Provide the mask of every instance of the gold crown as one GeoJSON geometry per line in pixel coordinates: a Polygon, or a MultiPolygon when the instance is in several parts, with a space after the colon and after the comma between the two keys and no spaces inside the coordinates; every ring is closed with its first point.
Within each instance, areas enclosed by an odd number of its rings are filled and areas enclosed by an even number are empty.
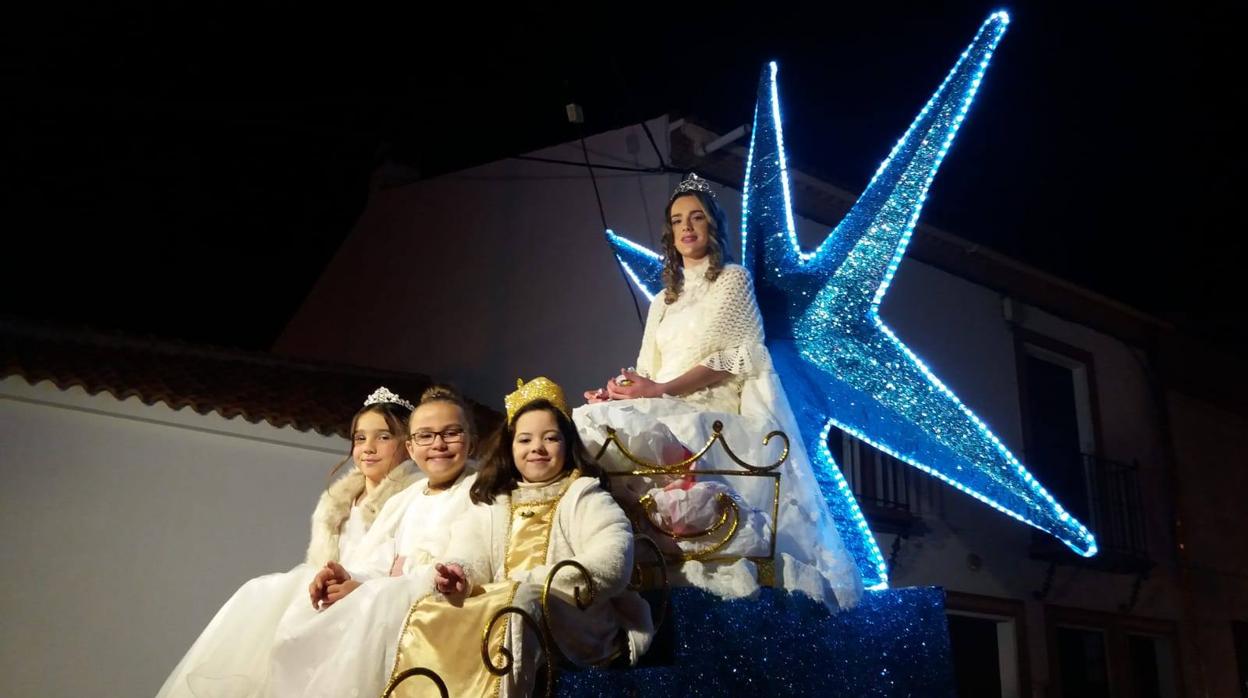
{"type": "Polygon", "coordinates": [[[545,400],[549,402],[566,416],[571,417],[563,392],[559,385],[545,377],[539,377],[526,382],[522,379],[517,379],[517,390],[505,396],[505,405],[508,423],[512,422],[519,411],[528,404],[538,400],[545,400]]]}

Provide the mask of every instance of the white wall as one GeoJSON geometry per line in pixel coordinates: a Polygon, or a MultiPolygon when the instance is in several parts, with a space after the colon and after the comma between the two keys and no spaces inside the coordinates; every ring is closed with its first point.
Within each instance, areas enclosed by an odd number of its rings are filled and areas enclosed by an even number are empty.
{"type": "Polygon", "coordinates": [[[289,568],[302,560],[308,539],[310,515],[329,470],[347,452],[346,440],[181,410],[102,395],[90,396],[77,387],[63,392],[46,382],[31,386],[19,377],[0,380],[0,463],[6,484],[0,492],[0,559],[8,582],[0,586],[0,696],[151,696],[222,602],[247,578],[289,568]]]}

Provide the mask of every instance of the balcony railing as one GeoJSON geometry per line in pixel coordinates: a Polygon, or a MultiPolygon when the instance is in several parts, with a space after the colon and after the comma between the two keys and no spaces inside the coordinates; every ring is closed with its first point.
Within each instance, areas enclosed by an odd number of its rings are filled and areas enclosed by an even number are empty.
{"type": "MultiPolygon", "coordinates": [[[[1068,510],[1086,524],[1096,535],[1100,552],[1089,564],[1125,571],[1137,571],[1149,565],[1145,519],[1138,464],[1119,462],[1092,455],[1075,453],[1059,458],[1046,457],[1044,461],[1050,469],[1056,466],[1063,469],[1062,473],[1033,472],[1068,510]]],[[[831,429],[828,445],[874,531],[912,534],[918,518],[943,515],[942,484],[900,461],[836,429],[831,429]]],[[[1045,559],[1075,559],[1060,542],[1040,532],[1033,543],[1032,554],[1045,559]]]]}
{"type": "Polygon", "coordinates": [[[829,438],[829,447],[849,485],[859,502],[874,531],[896,533],[913,533],[918,517],[936,512],[940,506],[939,484],[908,465],[836,429],[832,429],[829,438]]]}
{"type": "Polygon", "coordinates": [[[1141,558],[1147,558],[1147,545],[1143,503],[1140,488],[1140,477],[1138,464],[1117,462],[1086,454],[1081,454],[1087,486],[1087,494],[1089,506],[1089,526],[1097,537],[1101,551],[1141,558]]]}
{"type": "Polygon", "coordinates": [[[1046,470],[1062,469],[1058,472],[1034,472],[1041,482],[1048,480],[1061,484],[1050,489],[1052,494],[1075,516],[1087,525],[1096,537],[1099,553],[1090,559],[1078,558],[1049,536],[1039,534],[1033,538],[1032,555],[1039,559],[1080,564],[1119,572],[1140,573],[1152,566],[1148,550],[1144,501],[1141,492],[1141,474],[1138,464],[1116,461],[1089,454],[1073,453],[1061,458],[1045,457],[1046,470]]]}

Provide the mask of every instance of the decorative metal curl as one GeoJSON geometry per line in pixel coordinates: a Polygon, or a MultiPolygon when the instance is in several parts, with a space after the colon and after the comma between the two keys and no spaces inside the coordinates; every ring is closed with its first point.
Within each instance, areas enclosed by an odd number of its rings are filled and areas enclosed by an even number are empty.
{"type": "MultiPolygon", "coordinates": [[[[653,552],[657,560],[660,572],[662,593],[658,612],[654,618],[654,628],[656,635],[665,620],[670,600],[670,586],[669,573],[663,551],[654,539],[644,534],[634,534],[635,551],[639,542],[644,547],[649,547],[653,552]]],[[[644,573],[640,562],[635,560],[634,565],[638,575],[638,581],[633,590],[642,590],[644,573]]]]}
{"type": "MultiPolygon", "coordinates": [[[[755,466],[745,462],[738,457],[725,440],[720,437],[720,443],[726,453],[735,463],[749,471],[759,473],[772,471],[784,463],[790,452],[790,442],[788,437],[783,431],[775,430],[765,435],[762,442],[763,446],[767,446],[773,438],[779,438],[785,443],[781,454],[775,463],[767,466],[755,466]]],[[[713,426],[717,436],[722,428],[722,422],[716,421],[713,426]]]]}
{"type": "Polygon", "coordinates": [[[433,670],[422,667],[413,667],[405,670],[392,678],[382,695],[382,698],[389,698],[393,693],[400,683],[414,676],[424,676],[434,683],[438,690],[441,698],[449,698],[448,689],[443,679],[433,670]]]}
{"type": "Polygon", "coordinates": [[[550,626],[549,596],[557,573],[565,567],[571,567],[577,570],[585,580],[587,593],[587,598],[582,599],[581,586],[573,586],[573,597],[576,607],[580,610],[584,610],[592,604],[596,596],[595,583],[588,570],[580,563],[571,559],[565,559],[555,564],[548,573],[541,593],[542,625],[547,637],[549,646],[562,658],[566,657],[559,645],[550,626]]]}
{"type": "Polygon", "coordinates": [[[715,554],[733,540],[739,527],[741,517],[739,508],[734,499],[726,493],[720,492],[715,496],[721,510],[719,520],[708,529],[689,533],[679,533],[666,529],[654,520],[653,498],[648,494],[638,499],[648,523],[661,534],[678,542],[706,536],[729,524],[728,530],[724,536],[707,547],[693,552],[681,552],[681,557],[684,561],[701,560],[715,554]]]}
{"type": "Polygon", "coordinates": [[[499,620],[510,614],[517,614],[537,635],[545,661],[546,671],[546,697],[553,696],[556,658],[567,659],[556,641],[550,623],[549,596],[556,574],[566,567],[572,567],[579,571],[586,581],[585,595],[580,586],[573,586],[573,599],[578,609],[583,610],[591,605],[596,595],[595,584],[589,572],[581,563],[570,559],[557,562],[548,573],[541,593],[541,622],[537,621],[528,611],[513,605],[501,609],[495,613],[487,624],[482,635],[481,652],[483,662],[490,673],[502,677],[510,672],[515,662],[514,654],[506,645],[506,636],[498,649],[503,658],[501,665],[494,665],[490,652],[490,639],[499,620]]]}
{"type": "Polygon", "coordinates": [[[654,500],[652,494],[647,494],[641,497],[638,502],[652,525],[666,536],[676,541],[693,539],[707,536],[721,528],[728,522],[735,506],[730,497],[721,491],[716,496],[716,501],[719,505],[720,511],[719,519],[708,528],[696,531],[681,533],[670,531],[655,523],[654,518],[656,514],[654,500]]]}
{"type": "Polygon", "coordinates": [[[747,463],[738,457],[723,437],[723,421],[716,420],[712,425],[712,435],[698,451],[687,458],[674,463],[663,464],[650,462],[637,456],[623,445],[614,427],[606,426],[607,438],[595,456],[595,460],[601,460],[612,442],[627,459],[641,467],[643,474],[683,474],[691,471],[688,467],[700,460],[717,441],[731,460],[748,471],[755,473],[765,473],[779,468],[790,455],[790,442],[788,436],[781,431],[773,431],[764,436],[762,445],[767,446],[772,439],[778,437],[784,442],[784,448],[778,460],[769,466],[758,466],[747,463]]]}
{"type": "Polygon", "coordinates": [[[554,662],[548,646],[547,630],[544,624],[540,624],[525,610],[515,606],[507,606],[494,613],[485,628],[482,638],[481,649],[482,659],[488,671],[495,676],[502,677],[511,672],[515,659],[512,651],[507,646],[505,633],[498,652],[504,657],[501,666],[494,666],[489,650],[490,638],[498,621],[510,613],[518,614],[524,623],[528,624],[538,637],[539,644],[546,661],[546,690],[545,695],[549,698],[553,696],[554,682],[554,662]]]}

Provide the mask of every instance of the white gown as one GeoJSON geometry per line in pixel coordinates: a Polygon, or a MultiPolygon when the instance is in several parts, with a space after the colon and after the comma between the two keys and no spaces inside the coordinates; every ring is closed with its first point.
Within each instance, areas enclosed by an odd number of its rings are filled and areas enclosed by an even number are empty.
{"type": "MultiPolygon", "coordinates": [[[[258,696],[267,676],[270,653],[280,620],[289,607],[302,605],[312,608],[307,589],[319,567],[305,562],[286,572],[266,575],[249,580],[224,604],[162,686],[157,698],[238,698],[258,696]]],[[[349,565],[366,535],[362,506],[353,506],[339,533],[340,560],[349,565]]]]}
{"type": "MultiPolygon", "coordinates": [[[[714,282],[704,280],[705,263],[686,269],[684,287],[676,302],[666,305],[661,292],[650,307],[637,366],[638,373],[660,382],[672,380],[698,364],[732,373],[729,379],[682,397],[643,398],[586,405],[574,410],[574,420],[591,453],[597,453],[610,425],[633,454],[653,462],[673,463],[699,450],[710,438],[714,421],[722,421],[724,440],[743,461],[755,465],[768,465],[777,461],[783,448],[777,438],[764,448],[762,436],[777,429],[789,437],[790,454],[782,467],[778,533],[774,560],[777,586],[806,594],[833,608],[854,606],[862,594],[861,579],[840,538],[817,483],[790,406],[763,341],[762,324],[748,273],[739,265],[726,265],[714,282]]],[[[652,492],[661,512],[697,509],[710,493],[731,489],[740,508],[743,521],[731,543],[715,556],[765,557],[770,543],[773,482],[770,478],[701,476],[697,491],[652,492]]],[[[748,559],[734,562],[684,562],[676,572],[675,582],[701,587],[728,599],[750,595],[758,589],[757,570],[748,559]]],[[[716,444],[693,469],[740,470],[716,444]]],[[[602,459],[603,467],[616,472],[636,469],[613,445],[602,459]]],[[[615,481],[617,495],[627,500],[621,485],[637,496],[662,483],[630,479],[615,481]]],[[[707,543],[682,542],[681,550],[695,550],[707,543]]]]}
{"type": "Polygon", "coordinates": [[[305,595],[304,603],[290,605],[278,623],[267,688],[262,695],[277,698],[379,696],[393,667],[399,635],[411,604],[434,592],[432,563],[444,557],[455,521],[473,508],[468,492],[476,476],[465,472],[450,489],[429,493],[421,482],[388,500],[351,563],[345,565],[353,578],[365,582],[339,602],[320,612],[313,610],[305,595]],[[388,575],[395,554],[404,555],[403,575],[393,577],[388,575]]]}

